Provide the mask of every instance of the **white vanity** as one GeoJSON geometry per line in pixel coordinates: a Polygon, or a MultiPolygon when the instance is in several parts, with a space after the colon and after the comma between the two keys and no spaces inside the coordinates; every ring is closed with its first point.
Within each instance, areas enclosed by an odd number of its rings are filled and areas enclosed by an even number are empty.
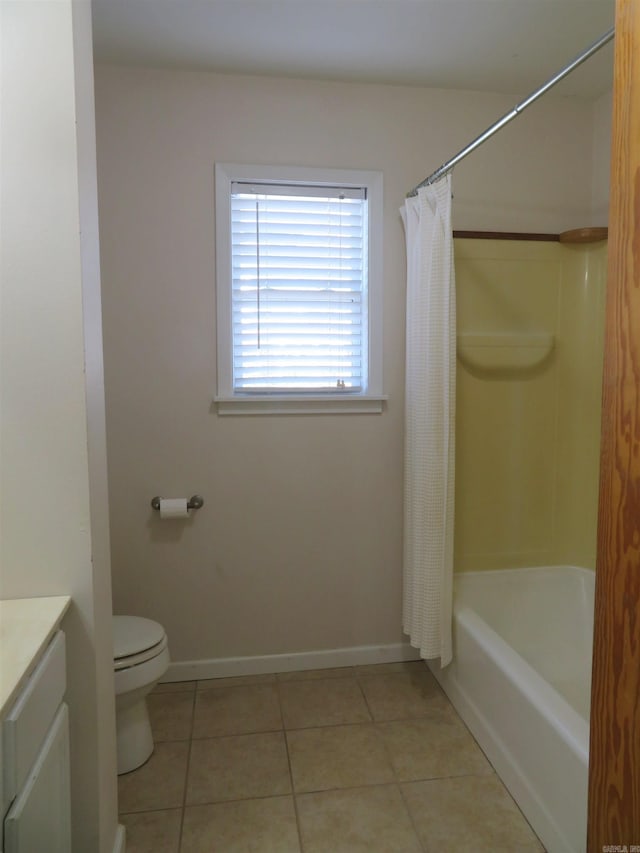
{"type": "Polygon", "coordinates": [[[0,838],[0,853],[69,853],[71,846],[68,709],[64,699],[66,684],[65,638],[60,623],[70,603],[69,596],[8,600],[0,601],[0,803],[4,829],[0,838]]]}

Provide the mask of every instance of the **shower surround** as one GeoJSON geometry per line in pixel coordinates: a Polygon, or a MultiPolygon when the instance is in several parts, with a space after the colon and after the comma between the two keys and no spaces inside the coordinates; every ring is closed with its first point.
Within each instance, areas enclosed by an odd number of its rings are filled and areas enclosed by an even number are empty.
{"type": "Polygon", "coordinates": [[[458,303],[457,461],[453,663],[445,669],[431,668],[550,853],[583,853],[586,842],[590,686],[598,489],[606,243],[568,245],[556,242],[473,240],[456,240],[458,303]]]}
{"type": "Polygon", "coordinates": [[[607,242],[571,245],[555,242],[456,239],[455,246],[458,310],[458,363],[457,380],[455,570],[464,571],[564,564],[595,568],[596,528],[607,242]]]}

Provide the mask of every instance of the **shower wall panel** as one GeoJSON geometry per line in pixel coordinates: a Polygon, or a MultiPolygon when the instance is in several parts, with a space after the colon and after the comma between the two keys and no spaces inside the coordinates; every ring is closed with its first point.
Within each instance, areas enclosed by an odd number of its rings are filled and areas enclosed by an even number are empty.
{"type": "Polygon", "coordinates": [[[478,570],[569,562],[593,567],[595,558],[600,392],[602,356],[604,245],[584,248],[549,242],[459,240],[455,244],[458,299],[458,329],[456,503],[455,562],[456,570],[478,570]]]}
{"type": "Polygon", "coordinates": [[[595,568],[596,552],[603,358],[604,348],[605,295],[607,268],[607,243],[601,242],[586,246],[567,246],[562,248],[564,273],[559,308],[559,337],[557,430],[556,515],[557,522],[554,534],[554,549],[556,562],[595,568]]]}

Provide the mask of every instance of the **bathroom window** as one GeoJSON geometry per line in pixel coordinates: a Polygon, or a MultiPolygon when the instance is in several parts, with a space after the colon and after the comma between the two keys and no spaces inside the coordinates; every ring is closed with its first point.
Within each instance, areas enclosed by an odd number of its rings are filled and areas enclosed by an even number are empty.
{"type": "Polygon", "coordinates": [[[379,412],[382,408],[382,340],[381,291],[382,261],[382,176],[380,172],[244,166],[224,163],[216,165],[216,274],[218,357],[218,411],[222,414],[274,412],[379,412]]]}

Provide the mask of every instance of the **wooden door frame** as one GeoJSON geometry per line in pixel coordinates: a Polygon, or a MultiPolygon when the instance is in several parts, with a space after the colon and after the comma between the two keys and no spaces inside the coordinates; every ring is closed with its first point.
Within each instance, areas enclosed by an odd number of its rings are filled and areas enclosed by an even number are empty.
{"type": "Polygon", "coordinates": [[[640,0],[617,0],[614,75],[609,247],[598,528],[589,776],[588,833],[588,853],[600,853],[608,847],[631,850],[632,845],[640,846],[640,0]]]}

